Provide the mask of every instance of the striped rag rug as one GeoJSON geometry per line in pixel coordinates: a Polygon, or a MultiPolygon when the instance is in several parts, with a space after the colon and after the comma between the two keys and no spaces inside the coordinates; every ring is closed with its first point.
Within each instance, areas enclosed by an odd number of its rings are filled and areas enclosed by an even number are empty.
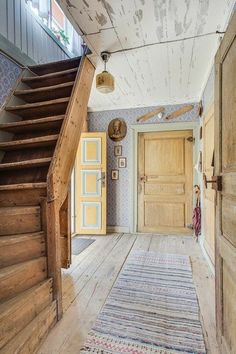
{"type": "Polygon", "coordinates": [[[142,251],[135,251],[130,254],[115,283],[92,329],[89,334],[85,344],[80,353],[118,353],[141,354],[148,353],[175,354],[194,353],[201,354],[206,353],[202,329],[199,317],[199,306],[193,281],[190,261],[188,256],[169,254],[160,254],[142,251]]]}

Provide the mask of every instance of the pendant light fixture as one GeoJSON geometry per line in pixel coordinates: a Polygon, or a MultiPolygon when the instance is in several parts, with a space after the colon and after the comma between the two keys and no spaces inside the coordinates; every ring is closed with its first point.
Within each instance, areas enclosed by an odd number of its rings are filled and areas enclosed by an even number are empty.
{"type": "Polygon", "coordinates": [[[110,53],[105,51],[101,53],[101,57],[104,63],[104,71],[96,75],[96,87],[99,92],[104,93],[109,93],[114,91],[114,79],[113,75],[108,72],[106,68],[106,65],[110,57],[110,53]]]}

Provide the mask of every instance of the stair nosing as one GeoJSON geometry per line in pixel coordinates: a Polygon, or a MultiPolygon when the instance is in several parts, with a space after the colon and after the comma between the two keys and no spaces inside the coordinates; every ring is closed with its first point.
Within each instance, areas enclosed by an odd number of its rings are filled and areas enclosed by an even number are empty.
{"type": "Polygon", "coordinates": [[[11,235],[6,235],[0,236],[0,243],[1,247],[4,247],[23,242],[24,240],[26,241],[38,239],[44,239],[44,232],[40,233],[40,232],[38,233],[34,233],[11,235]]]}
{"type": "Polygon", "coordinates": [[[21,166],[23,166],[22,168],[26,167],[24,168],[32,167],[32,164],[34,164],[33,168],[34,167],[40,166],[42,162],[46,164],[46,165],[51,163],[52,159],[52,157],[48,158],[44,158],[28,160],[20,161],[16,162],[4,163],[0,163],[0,170],[8,169],[21,168],[21,166]]]}
{"type": "Polygon", "coordinates": [[[22,183],[16,184],[0,185],[0,191],[16,190],[27,189],[40,189],[38,188],[46,189],[47,187],[47,183],[45,182],[37,182],[35,183],[22,183]]]}
{"type": "Polygon", "coordinates": [[[27,139],[13,140],[5,142],[0,142],[0,150],[4,150],[11,147],[17,149],[22,147],[22,145],[27,145],[29,146],[36,143],[55,142],[56,142],[59,136],[59,134],[55,134],[53,135],[48,135],[39,137],[29,138],[27,139]]]}
{"type": "Polygon", "coordinates": [[[31,103],[24,104],[20,105],[12,106],[5,107],[5,110],[8,111],[13,111],[29,109],[34,108],[45,106],[55,105],[58,104],[62,103],[69,102],[70,98],[71,97],[65,97],[67,98],[62,98],[46,101],[31,103]]]}
{"type": "Polygon", "coordinates": [[[51,78],[55,76],[61,76],[72,73],[78,71],[78,69],[79,67],[76,68],[62,71],[47,74],[43,75],[39,75],[31,77],[24,77],[22,78],[22,82],[26,82],[35,81],[43,79],[51,78]]]}
{"type": "Polygon", "coordinates": [[[56,116],[52,116],[40,118],[31,119],[27,120],[22,120],[14,122],[2,123],[0,125],[0,130],[6,130],[11,129],[15,127],[22,127],[30,125],[39,125],[45,123],[54,122],[59,121],[64,119],[65,115],[58,115],[56,116]]]}
{"type": "Polygon", "coordinates": [[[71,82],[68,82],[60,84],[49,86],[36,88],[34,89],[16,90],[14,93],[15,96],[29,94],[42,92],[50,90],[54,90],[58,88],[64,88],[62,87],[72,86],[74,85],[74,81],[69,81],[71,82]]]}
{"type": "Polygon", "coordinates": [[[19,238],[21,237],[34,236],[32,237],[37,236],[42,237],[46,234],[45,233],[44,231],[39,231],[37,232],[32,232],[32,233],[30,232],[21,234],[5,235],[0,236],[0,240],[5,237],[15,237],[15,238],[19,237],[19,238]]]}

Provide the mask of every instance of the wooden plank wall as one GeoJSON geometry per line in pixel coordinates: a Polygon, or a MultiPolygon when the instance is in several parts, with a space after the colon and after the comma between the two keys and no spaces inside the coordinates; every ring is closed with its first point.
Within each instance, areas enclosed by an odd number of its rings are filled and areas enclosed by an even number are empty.
{"type": "MultiPolygon", "coordinates": [[[[35,17],[24,0],[1,0],[0,21],[0,34],[10,42],[17,48],[37,63],[42,63],[67,59],[70,54],[63,50],[58,44],[37,21],[35,17]]],[[[1,50],[1,43],[0,48],[1,50]]]]}

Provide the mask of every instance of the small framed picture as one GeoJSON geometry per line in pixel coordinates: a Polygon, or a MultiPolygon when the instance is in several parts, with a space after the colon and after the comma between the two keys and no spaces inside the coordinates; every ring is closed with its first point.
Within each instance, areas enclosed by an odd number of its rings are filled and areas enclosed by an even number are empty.
{"type": "Polygon", "coordinates": [[[119,170],[111,170],[111,179],[114,180],[119,180],[119,170]]]}
{"type": "Polygon", "coordinates": [[[122,154],[122,145],[118,145],[114,147],[114,156],[121,156],[122,154]]]}
{"type": "Polygon", "coordinates": [[[125,157],[119,157],[118,160],[118,167],[121,168],[126,168],[127,166],[127,161],[125,157]]]}

